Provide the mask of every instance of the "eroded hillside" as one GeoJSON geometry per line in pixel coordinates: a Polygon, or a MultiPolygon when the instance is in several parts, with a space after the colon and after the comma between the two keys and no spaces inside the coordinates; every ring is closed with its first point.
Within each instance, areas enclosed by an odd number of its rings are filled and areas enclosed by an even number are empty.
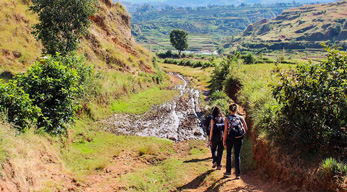
{"type": "MultiPolygon", "coordinates": [[[[136,44],[131,34],[130,21],[130,17],[125,8],[119,3],[115,4],[108,0],[99,1],[97,14],[91,17],[92,24],[89,30],[89,34],[81,40],[79,52],[85,56],[88,62],[97,66],[97,69],[116,69],[129,72],[140,71],[152,72],[152,67],[151,62],[150,53],[136,44]]],[[[31,25],[38,22],[37,16],[28,11],[30,1],[14,0],[4,0],[0,2],[0,59],[0,72],[9,71],[13,73],[22,72],[38,58],[41,56],[42,45],[31,33],[31,25]]]]}

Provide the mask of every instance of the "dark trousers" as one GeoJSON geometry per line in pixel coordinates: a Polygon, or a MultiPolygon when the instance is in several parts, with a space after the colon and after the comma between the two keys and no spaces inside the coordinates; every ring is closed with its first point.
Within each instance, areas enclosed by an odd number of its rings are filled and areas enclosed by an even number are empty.
{"type": "Polygon", "coordinates": [[[213,163],[216,163],[218,167],[219,166],[221,165],[221,163],[224,147],[223,144],[223,141],[211,141],[211,150],[213,161],[213,163]],[[216,153],[217,151],[217,155],[216,153]]]}
{"type": "Polygon", "coordinates": [[[237,139],[232,140],[228,140],[226,141],[227,147],[227,154],[226,159],[227,157],[226,166],[226,172],[231,173],[232,153],[232,148],[234,147],[235,168],[236,175],[240,175],[241,173],[241,163],[240,156],[241,148],[243,144],[243,138],[239,138],[237,139]]]}

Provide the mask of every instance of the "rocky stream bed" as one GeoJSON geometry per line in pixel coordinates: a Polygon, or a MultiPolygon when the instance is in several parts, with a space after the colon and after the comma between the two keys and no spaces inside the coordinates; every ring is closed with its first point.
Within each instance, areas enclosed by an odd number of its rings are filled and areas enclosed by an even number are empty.
{"type": "Polygon", "coordinates": [[[180,91],[180,95],[171,101],[167,102],[160,106],[154,106],[149,111],[142,115],[134,115],[116,114],[110,118],[101,122],[105,130],[112,132],[118,135],[156,136],[155,137],[165,138],[176,141],[189,140],[196,139],[194,140],[204,139],[204,134],[200,124],[201,113],[200,96],[200,91],[189,87],[186,79],[182,76],[178,74],[170,74],[176,76],[182,80],[183,84],[179,85],[174,88],[180,91]]]}

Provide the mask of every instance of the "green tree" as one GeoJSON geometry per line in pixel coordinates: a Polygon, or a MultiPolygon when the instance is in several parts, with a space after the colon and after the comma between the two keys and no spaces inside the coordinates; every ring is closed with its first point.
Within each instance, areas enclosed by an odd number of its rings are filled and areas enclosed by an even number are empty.
{"type": "Polygon", "coordinates": [[[91,22],[90,18],[96,11],[95,4],[96,6],[96,0],[35,0],[30,8],[31,11],[38,14],[40,23],[33,25],[33,34],[39,39],[40,39],[44,47],[43,53],[54,55],[58,52],[64,55],[77,49],[78,42],[81,36],[87,33],[91,22]]]}
{"type": "Polygon", "coordinates": [[[179,56],[181,56],[181,52],[187,49],[188,47],[188,43],[187,36],[188,38],[188,33],[182,30],[178,29],[174,29],[170,34],[170,41],[172,46],[176,48],[179,52],[179,56]]]}

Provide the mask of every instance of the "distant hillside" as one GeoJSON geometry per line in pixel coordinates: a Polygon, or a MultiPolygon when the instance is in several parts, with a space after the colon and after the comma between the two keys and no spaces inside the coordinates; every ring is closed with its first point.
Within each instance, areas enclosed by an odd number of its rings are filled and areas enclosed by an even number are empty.
{"type": "MultiPolygon", "coordinates": [[[[126,2],[139,4],[143,4],[148,3],[152,5],[161,6],[169,6],[188,7],[192,6],[195,7],[199,6],[216,5],[238,5],[243,3],[250,4],[260,3],[263,4],[284,3],[291,3],[294,1],[290,0],[231,0],[233,1],[227,0],[123,0],[120,2],[126,2]]],[[[302,0],[297,0],[294,2],[301,3],[318,3],[316,2],[323,3],[332,2],[335,0],[319,0],[321,1],[314,0],[300,1],[302,0]]]]}
{"type": "MultiPolygon", "coordinates": [[[[114,4],[107,0],[100,0],[98,12],[95,16],[91,17],[93,22],[90,28],[90,32],[86,37],[82,39],[78,53],[85,55],[87,62],[95,65],[97,69],[112,69],[130,72],[139,70],[142,71],[151,71],[152,67],[150,53],[136,44],[131,34],[130,17],[125,8],[119,3],[114,4]]],[[[0,72],[9,71],[13,73],[22,72],[36,60],[41,56],[42,45],[34,37],[31,33],[31,25],[38,22],[36,15],[33,15],[28,9],[29,3],[23,3],[31,1],[13,0],[2,0],[0,3],[0,16],[1,20],[0,25],[0,72]]]]}
{"type": "Polygon", "coordinates": [[[302,4],[287,3],[289,4],[279,3],[280,4],[262,5],[244,5],[236,6],[232,5],[224,6],[216,6],[194,7],[179,8],[167,7],[163,9],[156,9],[149,5],[143,6],[132,12],[132,32],[138,42],[148,44],[153,49],[170,49],[169,40],[169,34],[172,30],[177,28],[185,30],[189,33],[189,38],[190,50],[204,50],[215,49],[219,43],[220,39],[239,34],[250,24],[265,18],[270,19],[274,18],[282,12],[283,10],[293,8],[302,4]]]}
{"type": "Polygon", "coordinates": [[[281,48],[292,49],[321,48],[321,43],[324,42],[331,45],[336,44],[347,48],[347,14],[346,10],[347,4],[347,0],[332,3],[312,5],[308,5],[284,11],[281,15],[270,21],[265,20],[249,25],[247,28],[239,38],[235,38],[233,42],[224,46],[225,47],[234,47],[238,46],[245,49],[259,49],[263,48],[270,49],[283,49],[281,48]]]}

